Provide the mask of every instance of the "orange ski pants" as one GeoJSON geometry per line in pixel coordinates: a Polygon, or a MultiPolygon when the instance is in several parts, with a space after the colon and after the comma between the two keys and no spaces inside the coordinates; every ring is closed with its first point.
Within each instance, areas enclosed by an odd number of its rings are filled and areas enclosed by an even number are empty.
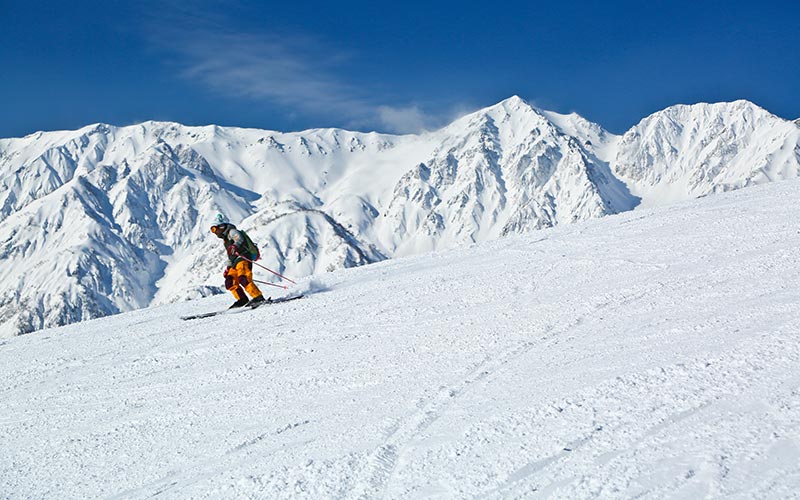
{"type": "Polygon", "coordinates": [[[246,298],[244,294],[245,290],[253,298],[260,297],[262,293],[253,281],[252,272],[252,263],[245,261],[240,261],[233,267],[228,267],[225,273],[225,286],[234,296],[238,300],[246,298]]]}

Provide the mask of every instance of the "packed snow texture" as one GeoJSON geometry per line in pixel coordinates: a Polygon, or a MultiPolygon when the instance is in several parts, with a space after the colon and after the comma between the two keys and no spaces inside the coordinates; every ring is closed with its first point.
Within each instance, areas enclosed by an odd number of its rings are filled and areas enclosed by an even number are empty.
{"type": "Polygon", "coordinates": [[[504,236],[692,198],[774,180],[796,177],[800,166],[800,128],[746,101],[673,107],[648,117],[620,138],[575,114],[564,115],[535,108],[516,96],[493,106],[465,116],[440,130],[420,135],[397,136],[329,129],[290,133],[213,126],[187,127],[175,123],[149,122],[122,128],[98,124],[77,131],[38,133],[21,139],[0,139],[0,338],[147,306],[222,293],[223,252],[209,228],[217,212],[226,214],[261,246],[265,264],[279,273],[296,278],[434,250],[442,250],[504,236]]]}
{"type": "Polygon", "coordinates": [[[5,340],[0,343],[0,480],[3,496],[14,498],[244,498],[296,499],[427,498],[798,498],[800,479],[800,293],[800,181],[784,181],[654,209],[645,209],[469,246],[324,274],[297,286],[309,294],[301,300],[195,321],[180,321],[180,315],[224,308],[231,299],[219,296],[142,310],[5,340]]]}

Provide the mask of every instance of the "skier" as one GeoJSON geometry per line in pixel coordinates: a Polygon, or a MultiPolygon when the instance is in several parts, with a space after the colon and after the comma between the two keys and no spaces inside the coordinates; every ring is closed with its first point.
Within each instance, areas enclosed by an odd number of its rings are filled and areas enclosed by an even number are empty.
{"type": "Polygon", "coordinates": [[[234,296],[236,300],[229,308],[257,305],[265,301],[262,293],[253,281],[251,261],[257,260],[260,256],[257,246],[252,241],[244,231],[238,229],[225,218],[222,214],[218,214],[215,223],[211,228],[211,232],[222,239],[229,259],[229,264],[223,274],[225,278],[225,286],[234,296]],[[252,298],[249,302],[245,290],[252,298]]]}

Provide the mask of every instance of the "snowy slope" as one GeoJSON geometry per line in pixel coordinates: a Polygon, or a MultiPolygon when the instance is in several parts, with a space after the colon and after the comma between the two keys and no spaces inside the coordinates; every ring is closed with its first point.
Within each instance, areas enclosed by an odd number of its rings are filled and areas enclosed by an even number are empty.
{"type": "Polygon", "coordinates": [[[294,278],[493,239],[503,236],[701,196],[742,186],[797,176],[800,163],[800,128],[747,102],[672,107],[647,118],[621,138],[575,114],[565,115],[537,109],[516,96],[466,116],[439,130],[414,137],[320,129],[294,133],[219,127],[190,127],[154,121],[127,127],[95,125],[75,131],[38,133],[21,139],[0,139],[0,338],[138,308],[221,293],[222,249],[207,229],[216,213],[221,210],[260,243],[266,266],[294,278]]]}
{"type": "Polygon", "coordinates": [[[305,299],[235,315],[183,323],[177,316],[226,306],[227,299],[217,297],[141,310],[0,342],[0,482],[4,498],[335,498],[798,498],[800,477],[800,282],[799,181],[786,181],[652,210],[641,210],[476,245],[323,274],[297,287],[312,291],[305,299]]]}

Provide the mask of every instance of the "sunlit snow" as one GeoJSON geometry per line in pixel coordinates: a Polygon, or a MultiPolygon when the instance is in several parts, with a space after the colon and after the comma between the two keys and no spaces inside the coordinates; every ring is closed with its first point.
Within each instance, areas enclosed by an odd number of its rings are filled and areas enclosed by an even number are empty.
{"type": "Polygon", "coordinates": [[[466,247],[317,275],[294,288],[308,294],[301,300],[203,320],[181,321],[181,315],[227,307],[230,297],[216,297],[146,309],[0,342],[0,481],[3,496],[18,498],[404,498],[792,498],[800,489],[800,234],[800,182],[785,181],[659,208],[626,213],[466,247]]]}

